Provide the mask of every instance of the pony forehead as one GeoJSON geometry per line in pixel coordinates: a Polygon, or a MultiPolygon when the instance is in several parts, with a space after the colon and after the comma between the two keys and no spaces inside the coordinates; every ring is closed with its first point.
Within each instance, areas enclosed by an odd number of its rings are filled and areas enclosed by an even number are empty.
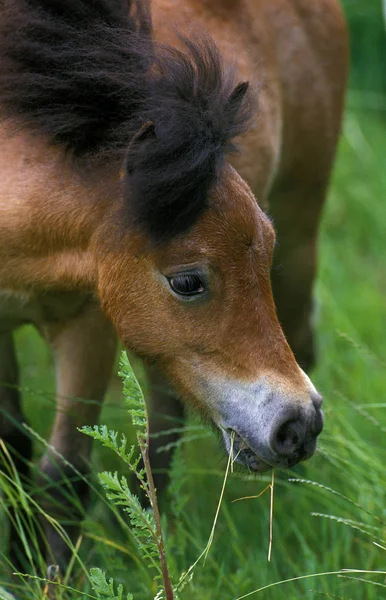
{"type": "Polygon", "coordinates": [[[223,174],[209,196],[208,205],[191,228],[182,235],[175,236],[156,249],[163,261],[177,264],[183,258],[187,263],[197,261],[201,262],[216,256],[242,256],[251,251],[261,255],[261,249],[267,249],[271,254],[275,241],[275,233],[271,221],[258,205],[256,200],[249,187],[233,168],[227,162],[223,168],[223,174]]]}
{"type": "Polygon", "coordinates": [[[275,239],[275,231],[271,220],[260,207],[254,195],[246,182],[229,163],[225,163],[223,171],[223,175],[214,188],[210,198],[209,208],[216,214],[217,219],[222,222],[224,227],[234,230],[235,234],[241,235],[245,239],[245,243],[249,245],[253,244],[260,236],[266,237],[274,243],[275,239]]]}

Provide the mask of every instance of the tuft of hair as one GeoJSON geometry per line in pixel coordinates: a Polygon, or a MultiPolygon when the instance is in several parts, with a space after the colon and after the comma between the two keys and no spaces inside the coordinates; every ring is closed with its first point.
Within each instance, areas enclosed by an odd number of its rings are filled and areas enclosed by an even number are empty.
{"type": "Polygon", "coordinates": [[[130,123],[132,115],[137,112],[146,93],[146,73],[152,60],[151,26],[149,7],[144,0],[3,0],[0,4],[0,115],[46,136],[51,143],[62,146],[74,159],[97,157],[101,154],[111,155],[128,145],[128,129],[120,125],[130,123]]]}
{"type": "Polygon", "coordinates": [[[209,193],[219,176],[227,153],[237,150],[231,140],[248,129],[253,111],[248,81],[235,85],[234,79],[235,71],[234,66],[225,67],[215,43],[208,34],[196,32],[194,39],[179,35],[183,50],[168,46],[158,46],[154,60],[152,76],[149,81],[149,92],[142,116],[144,124],[129,146],[126,164],[127,173],[126,182],[127,195],[132,199],[132,206],[139,220],[156,239],[162,240],[183,232],[193,225],[208,205],[209,193]]]}
{"type": "Polygon", "coordinates": [[[53,144],[60,145],[73,161],[85,166],[99,160],[124,161],[123,191],[127,213],[154,241],[167,240],[192,226],[208,205],[209,192],[219,177],[226,153],[235,150],[232,139],[247,129],[253,112],[251,97],[246,81],[235,86],[234,67],[225,66],[212,37],[202,32],[191,37],[181,36],[182,50],[152,42],[149,0],[3,0],[0,4],[0,116],[42,134],[53,144]]]}

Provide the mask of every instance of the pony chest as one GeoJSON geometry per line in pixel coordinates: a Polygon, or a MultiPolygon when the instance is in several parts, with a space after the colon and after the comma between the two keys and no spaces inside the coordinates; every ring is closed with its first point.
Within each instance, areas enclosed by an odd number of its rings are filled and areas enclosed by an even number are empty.
{"type": "Polygon", "coordinates": [[[89,299],[90,295],[70,292],[52,292],[44,294],[36,294],[32,292],[24,292],[6,289],[0,289],[0,333],[14,329],[22,324],[31,323],[38,325],[56,321],[63,321],[74,316],[80,312],[89,299]]]}
{"type": "Polygon", "coordinates": [[[0,331],[13,329],[19,325],[29,322],[38,322],[42,316],[41,308],[36,298],[33,294],[22,292],[15,292],[14,290],[0,289],[0,331]]]}

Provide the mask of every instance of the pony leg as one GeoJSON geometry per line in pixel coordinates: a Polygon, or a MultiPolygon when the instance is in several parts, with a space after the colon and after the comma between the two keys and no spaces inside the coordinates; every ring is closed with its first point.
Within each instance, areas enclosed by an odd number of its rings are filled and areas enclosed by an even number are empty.
{"type": "MultiPolygon", "coordinates": [[[[79,432],[78,427],[97,423],[103,398],[109,381],[116,354],[116,337],[112,326],[96,304],[89,303],[77,316],[62,323],[49,324],[44,327],[44,332],[53,349],[57,367],[57,410],[50,441],[55,451],[49,449],[43,457],[40,465],[43,490],[43,504],[49,514],[66,522],[65,530],[72,543],[76,543],[80,529],[80,522],[88,503],[89,489],[86,479],[90,469],[91,438],[79,432]]],[[[47,538],[50,561],[59,565],[61,569],[65,569],[71,555],[71,551],[67,543],[55,529],[46,522],[44,526],[47,538]]]]}
{"type": "MultiPolygon", "coordinates": [[[[18,389],[19,381],[18,366],[15,352],[12,332],[0,334],[0,439],[4,442],[22,482],[27,483],[30,478],[30,469],[29,464],[32,454],[32,444],[31,439],[21,425],[25,420],[22,409],[20,394],[18,389]]],[[[21,569],[23,552],[18,530],[15,525],[16,512],[11,509],[10,516],[9,545],[9,557],[14,568],[21,569]]],[[[12,474],[6,457],[1,450],[0,455],[0,468],[8,475],[12,474]]],[[[20,511],[18,516],[22,517],[20,511]]]]}
{"type": "Polygon", "coordinates": [[[147,403],[149,411],[149,419],[150,439],[149,456],[154,478],[155,485],[159,494],[162,494],[166,489],[169,481],[168,470],[173,454],[173,445],[177,442],[180,436],[180,432],[176,431],[164,434],[162,432],[178,429],[182,427],[185,419],[183,406],[172,391],[167,381],[156,368],[148,366],[146,370],[150,387],[150,392],[147,397],[147,403]],[[166,448],[171,444],[171,449],[166,448]]]}
{"type": "Polygon", "coordinates": [[[288,189],[282,188],[274,194],[269,203],[269,214],[272,216],[277,234],[277,243],[271,275],[274,296],[279,318],[290,345],[300,366],[308,372],[313,366],[315,361],[315,353],[313,323],[313,288],[317,267],[317,245],[318,227],[327,189],[327,179],[323,185],[310,186],[303,189],[288,189]]]}

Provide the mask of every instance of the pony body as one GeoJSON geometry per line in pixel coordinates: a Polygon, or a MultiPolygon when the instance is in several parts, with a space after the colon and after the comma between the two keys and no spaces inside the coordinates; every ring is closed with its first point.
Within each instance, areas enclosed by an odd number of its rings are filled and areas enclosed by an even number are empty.
{"type": "MultiPolygon", "coordinates": [[[[147,362],[153,388],[149,400],[159,412],[182,412],[162,383],[166,377],[178,396],[219,428],[227,451],[233,434],[238,461],[256,471],[290,466],[313,455],[322,425],[321,398],[304,371],[312,365],[313,347],[311,323],[312,285],[315,274],[317,230],[339,132],[347,64],[347,40],[342,15],[334,0],[315,5],[300,0],[201,2],[154,1],[152,8],[153,28],[146,3],[136,2],[22,0],[3,3],[0,80],[1,145],[0,212],[0,381],[7,383],[1,390],[0,436],[27,460],[32,450],[23,430],[14,424],[23,419],[17,386],[18,376],[11,331],[24,322],[35,322],[53,349],[57,366],[58,409],[50,443],[80,471],[87,473],[91,442],[75,428],[97,421],[99,409],[75,398],[102,400],[108,382],[116,350],[116,335],[147,362]],[[190,32],[185,21],[204,23],[214,38],[190,32]],[[170,22],[176,22],[182,32],[177,38],[170,34],[170,22]],[[258,111],[254,112],[250,88],[256,87],[258,111]],[[234,137],[242,150],[233,156],[234,137]],[[271,221],[258,205],[268,208],[271,221]]],[[[66,564],[69,549],[48,526],[48,546],[57,563],[66,564]]],[[[42,458],[41,473],[56,483],[66,469],[48,453],[42,458]]],[[[64,511],[66,504],[60,487],[53,485],[52,494],[64,511]]],[[[154,432],[170,426],[159,413],[152,426],[154,432]]],[[[157,485],[165,483],[160,458],[154,453],[153,466],[161,470],[157,485]]],[[[18,559],[17,533],[11,529],[11,545],[18,559]]],[[[85,503],[87,492],[81,484],[76,490],[85,503]]],[[[17,467],[27,477],[26,463],[19,461],[17,467]]],[[[68,532],[75,540],[77,527],[68,532]]]]}

